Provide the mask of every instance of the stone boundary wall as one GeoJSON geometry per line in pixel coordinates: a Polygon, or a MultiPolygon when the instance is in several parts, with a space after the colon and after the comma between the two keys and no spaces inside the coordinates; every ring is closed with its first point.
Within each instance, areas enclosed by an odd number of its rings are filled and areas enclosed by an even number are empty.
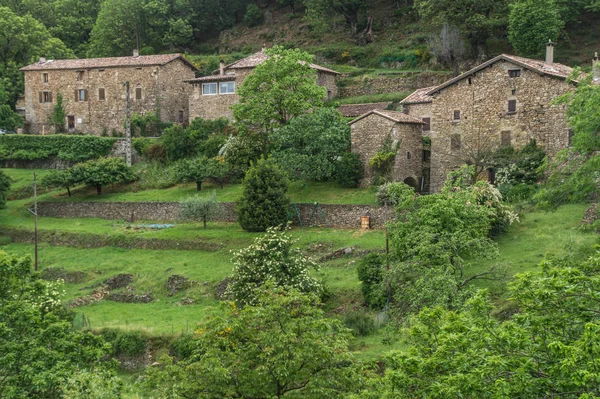
{"type": "MultiPolygon", "coordinates": [[[[179,204],[175,202],[43,202],[38,204],[39,216],[63,218],[98,218],[112,220],[125,220],[134,221],[139,220],[172,221],[179,219],[179,204]]],[[[386,219],[386,212],[384,208],[373,205],[350,205],[320,204],[320,209],[313,204],[303,204],[296,205],[305,227],[327,227],[361,229],[361,216],[369,216],[372,228],[382,228],[386,219]]],[[[235,212],[235,202],[222,203],[224,212],[216,221],[223,222],[237,222],[237,216],[235,212]]],[[[292,224],[299,225],[297,217],[295,217],[292,224]]],[[[393,211],[389,209],[389,218],[393,217],[393,211]]]]}

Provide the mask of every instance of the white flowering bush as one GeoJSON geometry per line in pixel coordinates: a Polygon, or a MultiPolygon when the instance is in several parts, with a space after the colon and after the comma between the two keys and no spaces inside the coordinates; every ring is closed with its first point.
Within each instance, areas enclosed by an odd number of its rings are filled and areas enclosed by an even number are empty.
{"type": "Polygon", "coordinates": [[[255,239],[252,245],[235,253],[233,257],[234,268],[230,283],[225,294],[239,305],[255,304],[267,282],[273,286],[288,289],[294,289],[304,293],[313,293],[320,296],[323,291],[322,283],[308,274],[310,269],[318,269],[318,265],[311,259],[305,256],[298,247],[294,246],[296,242],[286,231],[279,228],[269,228],[265,234],[255,239]]]}

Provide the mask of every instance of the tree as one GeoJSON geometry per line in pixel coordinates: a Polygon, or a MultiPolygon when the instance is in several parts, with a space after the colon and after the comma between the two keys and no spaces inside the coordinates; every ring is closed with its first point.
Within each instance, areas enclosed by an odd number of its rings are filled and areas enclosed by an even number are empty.
{"type": "Polygon", "coordinates": [[[161,367],[148,368],[144,383],[148,395],[171,399],[183,397],[198,398],[286,398],[296,393],[302,397],[342,399],[345,393],[354,391],[363,381],[348,349],[350,333],[339,320],[326,318],[323,311],[317,306],[319,298],[300,294],[297,290],[272,289],[261,295],[257,304],[239,309],[234,306],[228,307],[222,316],[213,318],[201,324],[196,331],[195,348],[189,359],[175,363],[170,359],[163,358],[161,367]]]}
{"type": "Polygon", "coordinates": [[[363,176],[363,166],[361,162],[359,154],[355,153],[347,152],[342,154],[336,165],[335,178],[338,184],[344,187],[353,188],[358,186],[363,176]]]}
{"type": "Polygon", "coordinates": [[[224,184],[230,179],[232,171],[231,169],[231,165],[226,162],[222,157],[218,158],[214,158],[208,160],[208,178],[214,182],[220,185],[220,188],[223,189],[224,184]]]}
{"type": "Polygon", "coordinates": [[[599,358],[600,319],[597,310],[597,299],[600,294],[600,254],[597,252],[584,262],[576,257],[547,259],[542,262],[538,271],[517,275],[509,287],[508,297],[513,298],[511,305],[518,310],[510,319],[497,320],[498,309],[494,308],[485,291],[481,291],[470,300],[462,311],[449,311],[438,307],[424,310],[411,321],[411,326],[406,335],[411,346],[408,351],[390,353],[387,359],[388,370],[379,397],[410,398],[418,397],[513,398],[596,398],[600,389],[598,382],[600,374],[596,366],[599,358]]]}
{"type": "Polygon", "coordinates": [[[434,36],[430,39],[429,44],[431,51],[440,63],[453,69],[455,75],[459,75],[459,69],[461,62],[463,62],[467,55],[466,47],[460,31],[456,28],[451,26],[446,22],[442,27],[439,36],[434,36]]]}
{"type": "Polygon", "coordinates": [[[555,0],[520,0],[510,5],[509,24],[508,28],[509,34],[509,40],[517,54],[528,57],[536,57],[542,55],[544,50],[544,44],[550,40],[555,42],[563,28],[564,24],[555,0]]]}
{"type": "Polygon", "coordinates": [[[293,179],[303,179],[319,181],[329,180],[334,176],[338,160],[341,155],[348,151],[350,144],[350,128],[339,112],[332,108],[320,108],[310,114],[302,115],[291,120],[290,123],[277,130],[272,136],[272,149],[271,154],[273,161],[277,164],[293,179]]]}
{"type": "Polygon", "coordinates": [[[32,271],[32,263],[30,257],[19,257],[0,250],[0,382],[0,398],[38,398],[49,399],[74,397],[66,393],[73,388],[67,388],[65,382],[77,374],[84,372],[109,376],[114,375],[114,363],[108,359],[109,347],[100,336],[91,333],[74,330],[71,324],[73,313],[66,308],[61,300],[61,289],[58,283],[50,283],[39,279],[32,271]]]}
{"type": "Polygon", "coordinates": [[[288,188],[288,181],[282,172],[270,161],[261,158],[256,164],[247,171],[243,183],[243,191],[242,196],[237,206],[238,221],[243,229],[255,232],[264,231],[270,227],[286,225],[289,199],[285,196],[288,188]]]}
{"type": "Polygon", "coordinates": [[[43,176],[41,180],[41,185],[47,188],[63,188],[67,190],[69,198],[71,194],[70,188],[74,186],[79,183],[76,179],[72,170],[55,170],[43,176]]]}
{"type": "Polygon", "coordinates": [[[9,177],[2,171],[0,169],[0,209],[4,208],[6,204],[6,199],[8,191],[10,190],[11,184],[9,177]]]}
{"type": "Polygon", "coordinates": [[[367,0],[333,0],[332,3],[333,9],[345,17],[346,23],[350,29],[353,35],[357,34],[358,28],[359,18],[359,14],[365,11],[367,7],[367,0]]]}
{"type": "Polygon", "coordinates": [[[214,190],[207,196],[202,196],[196,195],[185,198],[180,201],[180,213],[181,217],[187,220],[201,220],[205,229],[207,220],[216,217],[222,212],[222,208],[216,197],[216,193],[214,190]]]}
{"type": "Polygon", "coordinates": [[[55,128],[55,132],[59,133],[63,133],[65,130],[66,111],[64,110],[63,103],[63,97],[59,92],[56,97],[56,103],[53,109],[52,120],[53,125],[54,124],[55,128]]]}
{"type": "Polygon", "coordinates": [[[274,227],[267,229],[266,234],[256,238],[250,246],[235,253],[233,258],[234,268],[230,283],[227,288],[226,295],[231,298],[240,306],[257,304],[266,286],[270,285],[286,289],[295,289],[305,293],[312,293],[319,295],[324,291],[321,283],[309,275],[310,269],[318,269],[317,264],[302,254],[301,249],[295,246],[297,241],[292,239],[289,234],[274,227]]]}
{"type": "Polygon", "coordinates": [[[175,125],[165,130],[161,138],[162,143],[165,148],[167,155],[167,159],[170,161],[174,161],[193,156],[197,154],[197,149],[194,142],[191,137],[190,130],[186,129],[179,125],[175,125]]]}
{"type": "Polygon", "coordinates": [[[197,191],[201,191],[202,182],[209,177],[209,160],[205,157],[198,157],[193,159],[187,159],[179,161],[175,166],[175,172],[176,178],[179,183],[196,183],[197,191]]]}
{"type": "Polygon", "coordinates": [[[253,71],[244,81],[238,91],[240,98],[240,102],[232,107],[234,116],[238,122],[254,127],[267,134],[272,133],[274,129],[288,123],[290,119],[305,113],[314,108],[322,105],[326,96],[325,88],[317,86],[317,72],[311,67],[312,55],[294,48],[289,50],[276,46],[265,51],[270,58],[258,66],[253,71]]]}
{"type": "Polygon", "coordinates": [[[119,183],[133,181],[135,177],[131,168],[127,166],[122,158],[100,158],[96,160],[92,160],[76,165],[71,169],[72,177],[75,181],[84,183],[84,184],[96,187],[98,196],[102,194],[102,186],[119,183]]]}

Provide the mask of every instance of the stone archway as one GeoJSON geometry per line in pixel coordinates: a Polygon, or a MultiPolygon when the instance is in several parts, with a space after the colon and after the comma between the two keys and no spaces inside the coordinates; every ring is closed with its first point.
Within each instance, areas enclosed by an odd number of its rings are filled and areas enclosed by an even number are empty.
{"type": "Polygon", "coordinates": [[[405,178],[403,182],[408,185],[415,189],[417,191],[419,191],[419,187],[418,183],[415,178],[411,177],[405,178]]]}

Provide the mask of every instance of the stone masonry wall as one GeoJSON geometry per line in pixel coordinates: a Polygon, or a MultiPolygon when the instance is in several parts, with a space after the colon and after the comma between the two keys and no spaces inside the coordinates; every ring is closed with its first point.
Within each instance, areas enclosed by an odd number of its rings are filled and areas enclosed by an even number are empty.
{"type": "Polygon", "coordinates": [[[163,66],[92,68],[84,70],[83,80],[78,80],[78,70],[59,70],[25,71],[25,82],[26,121],[31,134],[54,133],[49,121],[59,93],[63,96],[63,106],[68,116],[73,116],[75,123],[74,130],[99,135],[105,132],[109,133],[114,129],[122,132],[125,115],[125,89],[122,83],[130,81],[131,114],[152,112],[160,109],[165,121],[176,122],[180,109],[187,113],[186,92],[192,90],[182,80],[194,78],[194,71],[179,59],[163,66]],[[40,102],[39,95],[45,91],[52,92],[52,102],[40,102]],[[87,89],[87,101],[78,101],[76,91],[80,89],[87,89]],[[142,99],[136,99],[136,90],[139,86],[142,90],[142,99]],[[102,87],[106,98],[100,101],[99,92],[102,87]],[[43,73],[48,73],[48,82],[43,83],[43,73]],[[168,110],[171,106],[173,109],[163,113],[162,109],[168,110]]]}
{"type": "Polygon", "coordinates": [[[422,168],[422,125],[402,123],[398,123],[376,114],[372,114],[351,125],[351,135],[352,151],[359,154],[364,171],[364,176],[360,186],[369,186],[372,182],[373,172],[369,164],[370,159],[380,150],[385,140],[389,137],[395,142],[400,142],[398,149],[392,174],[395,181],[403,181],[408,178],[412,178],[417,182],[421,180],[422,168]]]}
{"type": "Polygon", "coordinates": [[[354,84],[339,88],[339,97],[349,97],[387,93],[410,92],[420,88],[435,86],[439,85],[451,78],[451,74],[442,73],[420,72],[408,73],[395,77],[386,76],[366,77],[354,84]]]}
{"type": "MultiPolygon", "coordinates": [[[[99,218],[111,220],[139,220],[170,221],[179,220],[179,204],[171,202],[43,202],[38,204],[40,216],[45,217],[70,218],[99,218]]],[[[342,228],[361,228],[361,216],[371,216],[371,228],[383,227],[385,221],[393,216],[393,211],[389,209],[386,216],[385,208],[372,205],[343,205],[321,204],[321,209],[325,218],[318,212],[313,204],[296,204],[305,227],[316,226],[342,228]]],[[[236,222],[235,203],[222,203],[224,211],[217,221],[226,222],[236,222]]],[[[299,224],[296,217],[293,222],[295,226],[299,224]]]]}
{"type": "MultiPolygon", "coordinates": [[[[421,119],[428,118],[432,119],[432,114],[433,110],[432,103],[422,103],[420,104],[411,104],[407,105],[408,109],[408,115],[421,119]]],[[[423,136],[428,136],[430,132],[423,132],[423,136]]]]}
{"type": "Polygon", "coordinates": [[[541,75],[508,62],[499,62],[471,76],[471,84],[465,79],[444,89],[439,93],[434,95],[432,119],[431,180],[431,192],[440,191],[448,172],[465,163],[477,153],[495,150],[502,145],[503,136],[505,144],[509,143],[516,148],[521,148],[533,139],[550,155],[568,146],[568,129],[565,105],[551,105],[552,100],[573,89],[573,85],[559,79],[541,75]],[[516,113],[508,113],[508,100],[516,100],[516,113]],[[507,72],[512,69],[521,69],[521,76],[511,78],[507,72]],[[454,111],[461,111],[460,121],[454,121],[454,111]],[[460,149],[455,145],[460,141],[460,149]],[[451,146],[454,137],[455,147],[451,146]]]}
{"type": "Polygon", "coordinates": [[[333,98],[337,97],[338,93],[337,82],[337,78],[335,74],[327,73],[318,70],[318,77],[317,84],[320,86],[325,87],[329,94],[328,98],[333,98]]]}

